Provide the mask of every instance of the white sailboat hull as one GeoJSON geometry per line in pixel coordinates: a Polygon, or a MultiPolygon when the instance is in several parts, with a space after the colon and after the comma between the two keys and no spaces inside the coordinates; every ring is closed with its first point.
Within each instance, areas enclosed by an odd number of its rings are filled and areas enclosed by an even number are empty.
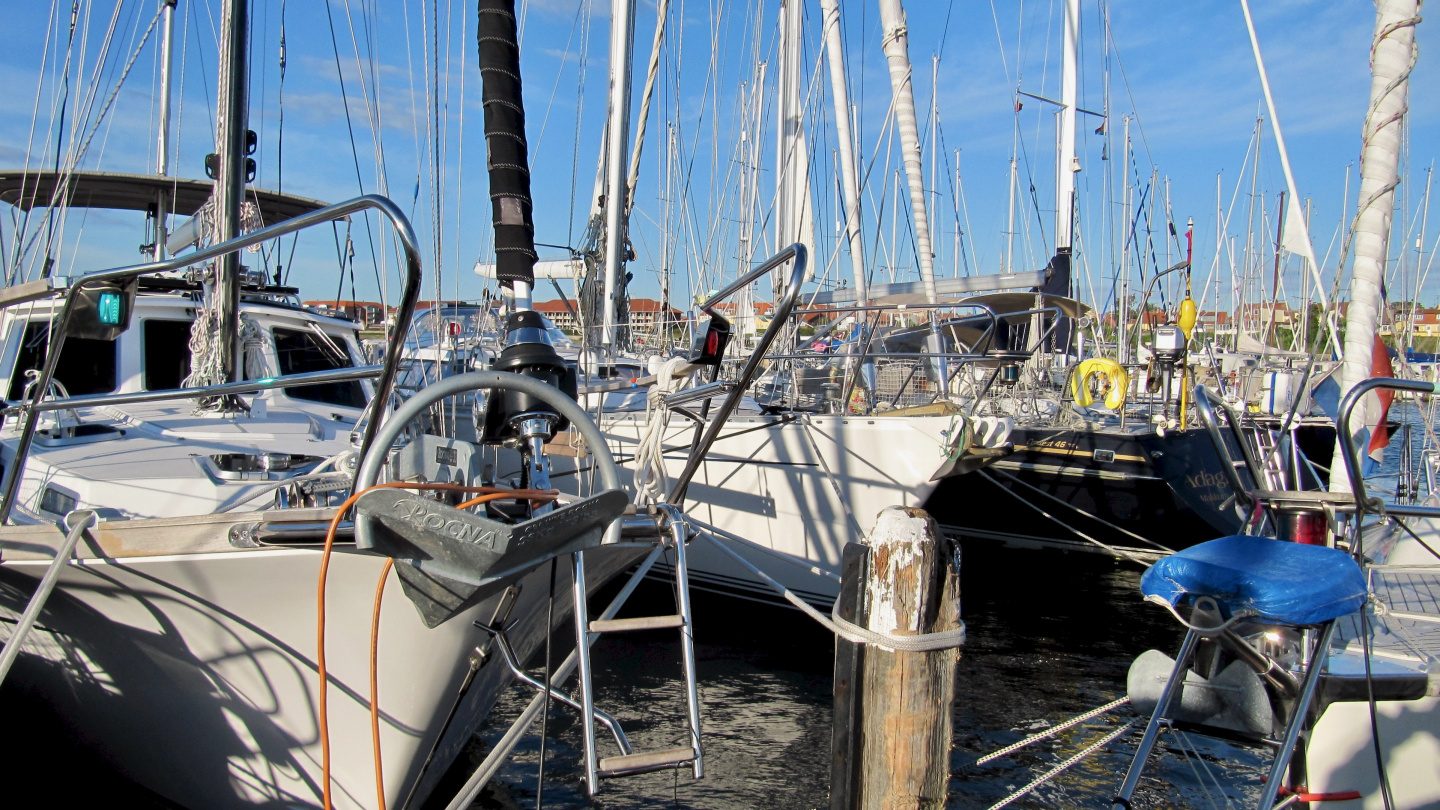
{"type": "MultiPolygon", "coordinates": [[[[269,548],[146,556],[102,525],[94,534],[107,553],[132,555],[83,561],[67,566],[4,689],[4,700],[40,700],[74,729],[85,745],[127,779],[186,808],[250,807],[266,801],[313,808],[323,803],[316,646],[317,582],[320,554],[316,548],[269,548]]],[[[382,609],[379,638],[380,735],[388,806],[400,806],[416,784],[416,805],[429,792],[511,678],[498,656],[486,661],[460,704],[429,769],[424,764],[447,721],[467,672],[472,651],[488,637],[471,622],[492,620],[495,598],[434,629],[426,628],[391,573],[382,609]]],[[[383,558],[340,547],[331,558],[327,592],[327,653],[329,717],[334,807],[369,808],[377,806],[369,712],[370,629],[373,600],[383,558]]],[[[0,607],[17,616],[44,569],[47,526],[5,529],[6,563],[0,567],[0,607]]],[[[523,657],[543,640],[549,567],[544,567],[511,613],[521,621],[509,636],[523,657]]],[[[634,561],[634,549],[588,554],[595,587],[634,561]]],[[[562,564],[557,582],[556,620],[563,623],[570,610],[568,576],[562,564]]]]}
{"type": "MultiPolygon", "coordinates": [[[[810,602],[829,603],[838,593],[838,581],[810,570],[812,566],[836,575],[839,571],[844,543],[863,540],[881,510],[893,505],[920,506],[937,486],[930,479],[943,462],[944,433],[959,423],[956,416],[859,416],[807,414],[789,421],[773,416],[732,417],[696,473],[683,506],[690,517],[745,539],[761,548],[729,544],[751,562],[810,602]]],[[[693,586],[772,601],[777,597],[772,589],[706,540],[694,543],[687,557],[693,586]]],[[[645,427],[645,413],[609,414],[601,425],[617,458],[626,460],[621,470],[627,487],[633,482],[633,458],[645,427]]],[[[665,437],[667,475],[672,482],[684,468],[694,430],[692,421],[673,416],[665,437]]]]}
{"type": "MultiPolygon", "coordinates": [[[[1369,570],[1375,609],[1370,619],[1372,668],[1398,665],[1429,676],[1427,694],[1415,700],[1376,700],[1376,725],[1395,810],[1440,808],[1440,651],[1440,562],[1413,537],[1391,524],[1372,527],[1365,540],[1368,552],[1383,563],[1369,570]]],[[[1307,743],[1307,787],[1318,793],[1360,792],[1364,799],[1326,802],[1324,807],[1344,810],[1384,808],[1368,701],[1332,703],[1321,715],[1307,743]]],[[[1406,518],[1407,525],[1431,548],[1440,548],[1440,521],[1406,518]]],[[[1346,654],[1363,662],[1363,648],[1357,637],[1343,640],[1346,654]]]]}

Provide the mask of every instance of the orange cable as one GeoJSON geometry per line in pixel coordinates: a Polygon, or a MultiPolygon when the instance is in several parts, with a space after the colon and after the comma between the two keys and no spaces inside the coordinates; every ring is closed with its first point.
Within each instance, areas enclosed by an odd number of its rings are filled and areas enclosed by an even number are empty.
{"type": "MultiPolygon", "coordinates": [[[[517,489],[513,490],[507,490],[499,494],[507,497],[519,499],[527,499],[533,502],[547,503],[556,500],[560,493],[556,490],[542,490],[517,489]]],[[[466,509],[496,499],[490,495],[497,493],[491,493],[474,498],[458,504],[455,508],[460,509],[466,509]]]]}
{"type": "Polygon", "coordinates": [[[329,524],[322,553],[317,590],[317,672],[319,684],[318,708],[322,755],[322,797],[325,810],[332,810],[331,783],[331,761],[328,722],[328,687],[325,652],[325,636],[326,622],[325,599],[328,568],[336,532],[345,514],[362,495],[375,489],[386,488],[403,488],[433,491],[438,490],[474,493],[481,492],[506,492],[510,491],[494,487],[469,487],[453,484],[432,484],[405,482],[391,482],[376,485],[351,495],[343,502],[329,524]]]}
{"type": "MultiPolygon", "coordinates": [[[[406,482],[390,482],[371,486],[348,497],[337,510],[328,527],[322,554],[317,589],[317,670],[319,685],[319,727],[322,751],[322,797],[325,810],[332,810],[331,783],[331,756],[328,723],[328,686],[325,651],[326,612],[325,600],[328,569],[336,532],[344,516],[361,496],[375,489],[400,488],[428,491],[453,491],[485,494],[465,503],[473,505],[495,499],[520,497],[532,500],[553,500],[558,492],[535,490],[519,490],[485,486],[475,487],[458,485],[406,482]]],[[[377,587],[372,630],[371,671],[371,701],[372,737],[375,747],[377,786],[380,796],[380,810],[385,809],[378,731],[377,673],[378,643],[378,619],[385,581],[394,559],[388,559],[377,587]]]]}
{"type": "Polygon", "coordinates": [[[379,627],[383,595],[388,576],[393,567],[394,558],[387,558],[377,583],[373,609],[370,645],[370,714],[378,810],[386,810],[386,804],[379,732],[378,690],[378,643],[379,627]]]}
{"type": "MultiPolygon", "coordinates": [[[[381,744],[379,732],[378,685],[378,643],[380,614],[385,586],[394,561],[392,557],[387,559],[377,583],[373,609],[370,648],[370,715],[378,810],[386,810],[381,744]]],[[[550,499],[550,493],[543,491],[521,490],[507,490],[483,494],[461,505],[475,505],[499,499],[516,498],[528,498],[533,501],[543,498],[550,499]]]]}

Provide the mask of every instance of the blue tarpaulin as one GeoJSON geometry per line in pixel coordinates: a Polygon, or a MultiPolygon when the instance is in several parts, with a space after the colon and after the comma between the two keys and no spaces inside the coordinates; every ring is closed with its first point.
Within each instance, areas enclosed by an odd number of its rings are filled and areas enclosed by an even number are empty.
{"type": "Polygon", "coordinates": [[[1367,583],[1357,563],[1343,551],[1323,546],[1307,545],[1252,536],[1234,535],[1202,543],[1176,553],[1155,563],[1141,578],[1141,592],[1148,598],[1159,599],[1175,606],[1188,597],[1214,597],[1226,614],[1247,613],[1266,621],[1295,625],[1315,624],[1355,612],[1365,603],[1367,583]]]}

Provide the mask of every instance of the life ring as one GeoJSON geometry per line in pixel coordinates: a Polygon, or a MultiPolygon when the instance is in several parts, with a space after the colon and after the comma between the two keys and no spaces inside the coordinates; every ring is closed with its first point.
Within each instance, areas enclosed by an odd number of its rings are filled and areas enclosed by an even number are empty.
{"type": "Polygon", "coordinates": [[[1090,378],[1095,375],[1100,375],[1108,384],[1108,389],[1105,394],[1104,406],[1112,410],[1119,410],[1124,406],[1129,386],[1129,376],[1127,371],[1115,361],[1101,358],[1090,358],[1080,363],[1072,380],[1072,391],[1075,403],[1082,407],[1088,407],[1095,401],[1090,389],[1090,378]]]}

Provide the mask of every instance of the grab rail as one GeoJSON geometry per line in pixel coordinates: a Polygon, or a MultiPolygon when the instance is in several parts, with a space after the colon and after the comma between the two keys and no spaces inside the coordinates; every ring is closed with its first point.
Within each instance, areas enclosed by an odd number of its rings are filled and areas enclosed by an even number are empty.
{"type": "MultiPolygon", "coordinates": [[[[1349,428],[1351,416],[1356,405],[1365,394],[1380,388],[1415,392],[1423,394],[1440,394],[1440,383],[1392,378],[1371,378],[1358,384],[1347,393],[1340,403],[1336,426],[1341,448],[1341,456],[1351,488],[1353,503],[1335,504],[1336,511],[1354,510],[1359,519],[1366,513],[1432,518],[1440,517],[1440,507],[1409,504],[1385,504],[1381,499],[1368,496],[1361,470],[1361,461],[1349,428]]],[[[1219,430],[1211,404],[1218,403],[1225,407],[1231,430],[1239,442],[1253,476],[1258,465],[1248,445],[1238,431],[1238,425],[1227,405],[1205,386],[1196,386],[1195,401],[1201,417],[1224,462],[1230,461],[1221,443],[1219,430]]],[[[1226,463],[1227,476],[1239,499],[1253,505],[1254,499],[1235,473],[1232,464],[1226,463]]],[[[1261,479],[1256,477],[1257,487],[1261,479]]]]}
{"type": "Polygon", "coordinates": [[[114,394],[86,395],[41,401],[30,405],[14,404],[0,408],[0,416],[16,415],[30,409],[40,412],[163,401],[215,397],[224,395],[253,393],[266,390],[377,378],[383,373],[384,366],[372,365],[303,373],[234,382],[193,388],[114,394]]]}
{"type": "Polygon", "coordinates": [[[1364,395],[1375,389],[1387,389],[1430,394],[1440,392],[1440,383],[1392,378],[1371,378],[1355,385],[1340,402],[1337,426],[1341,440],[1342,455],[1356,504],[1357,518],[1362,517],[1365,511],[1430,516],[1440,515],[1440,509],[1432,507],[1393,505],[1383,505],[1379,498],[1368,498],[1361,470],[1361,463],[1350,429],[1350,420],[1354,408],[1364,395]]]}
{"type": "Polygon", "coordinates": [[[1249,488],[1240,480],[1237,470],[1240,463],[1233,460],[1223,439],[1213,405],[1219,405],[1226,415],[1227,426],[1241,450],[1243,461],[1257,488],[1262,487],[1264,483],[1259,466],[1240,428],[1239,420],[1226,402],[1206,386],[1197,384],[1194,391],[1194,399],[1197,411],[1220,460],[1227,479],[1238,500],[1243,503],[1246,509],[1253,507],[1254,499],[1249,488]]]}
{"type": "MultiPolygon", "coordinates": [[[[42,396],[48,391],[65,341],[65,331],[73,312],[76,293],[89,286],[177,270],[322,223],[337,220],[361,210],[375,209],[389,219],[404,250],[406,261],[406,279],[385,360],[376,385],[375,401],[386,402],[394,383],[403,340],[408,330],[419,295],[422,276],[421,254],[412,227],[400,208],[386,197],[371,194],[315,210],[212,246],[169,260],[100,271],[82,276],[64,291],[64,305],[51,330],[51,342],[38,383],[34,389],[42,396]]],[[[7,521],[14,505],[41,411],[47,409],[37,399],[21,402],[13,412],[25,412],[26,420],[15,451],[15,462],[4,471],[3,493],[0,497],[0,525],[7,521]]],[[[277,384],[269,387],[286,387],[314,382],[310,373],[269,378],[277,384]]],[[[371,419],[362,440],[360,455],[364,456],[380,427],[380,419],[371,419]]],[[[176,399],[195,398],[204,389],[194,388],[146,394],[176,394],[176,399]]],[[[0,309],[22,301],[0,300],[0,309]]],[[[246,381],[251,386],[260,381],[246,381]]]]}
{"type": "Polygon", "coordinates": [[[754,377],[764,355],[794,310],[805,276],[807,260],[807,250],[802,244],[795,243],[776,254],[760,266],[736,280],[701,304],[700,310],[709,309],[725,298],[793,259],[794,263],[784,297],[777,306],[773,317],[736,381],[735,386],[710,422],[698,444],[694,446],[685,466],[671,491],[668,502],[683,508],[683,501],[688,485],[731,414],[738,405],[754,377]]]}

